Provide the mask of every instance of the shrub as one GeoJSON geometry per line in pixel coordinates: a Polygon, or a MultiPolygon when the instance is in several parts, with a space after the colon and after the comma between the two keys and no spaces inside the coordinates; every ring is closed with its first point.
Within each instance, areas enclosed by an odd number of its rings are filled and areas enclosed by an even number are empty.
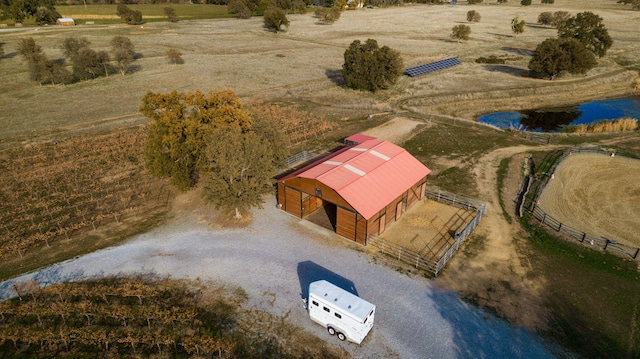
{"type": "Polygon", "coordinates": [[[183,58],[180,56],[182,55],[180,51],[176,49],[171,49],[167,50],[167,56],[170,62],[174,64],[183,64],[184,62],[183,58]]]}
{"type": "Polygon", "coordinates": [[[142,15],[141,11],[131,9],[123,4],[118,4],[116,14],[128,24],[138,24],[142,23],[142,15]]]}
{"type": "Polygon", "coordinates": [[[315,10],[315,16],[319,18],[322,23],[327,24],[332,24],[340,18],[341,12],[338,7],[334,7],[328,8],[320,7],[315,10]]]}
{"type": "Polygon", "coordinates": [[[452,32],[450,36],[451,38],[456,39],[459,43],[460,41],[461,40],[468,40],[471,33],[471,29],[469,26],[460,24],[462,25],[457,25],[452,28],[452,32]]]}
{"type": "Polygon", "coordinates": [[[281,31],[282,27],[289,27],[289,21],[286,16],[284,10],[278,8],[275,8],[264,11],[264,23],[266,27],[273,30],[277,33],[277,32],[281,31]]]}
{"type": "Polygon", "coordinates": [[[504,64],[506,60],[497,58],[495,55],[490,55],[489,58],[483,57],[478,58],[474,61],[477,63],[494,64],[504,64]]]}
{"type": "Polygon", "coordinates": [[[481,15],[477,12],[475,10],[471,10],[467,12],[467,21],[470,22],[480,22],[481,18],[481,15]]]}
{"type": "Polygon", "coordinates": [[[553,21],[553,14],[550,12],[542,12],[544,13],[540,13],[538,17],[538,23],[542,24],[543,25],[551,25],[553,21]]]}

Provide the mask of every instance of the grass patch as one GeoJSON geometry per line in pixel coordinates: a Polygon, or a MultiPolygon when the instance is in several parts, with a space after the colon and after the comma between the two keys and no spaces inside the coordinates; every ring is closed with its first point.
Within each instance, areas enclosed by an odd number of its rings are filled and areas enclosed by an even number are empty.
{"type": "Polygon", "coordinates": [[[637,358],[640,354],[640,326],[638,314],[640,302],[640,275],[637,269],[637,263],[585,247],[576,243],[554,237],[539,225],[530,223],[530,217],[526,216],[520,221],[528,234],[528,238],[534,249],[530,255],[531,262],[536,270],[549,280],[544,298],[547,305],[552,311],[552,327],[547,334],[569,349],[585,357],[618,358],[637,358]]]}
{"type": "Polygon", "coordinates": [[[433,171],[434,175],[429,177],[429,183],[451,192],[463,194],[469,196],[476,196],[478,192],[470,167],[484,154],[498,148],[521,144],[525,141],[511,133],[497,130],[471,122],[446,119],[439,120],[432,120],[433,124],[414,136],[404,144],[404,148],[433,171]]]}
{"type": "Polygon", "coordinates": [[[510,162],[512,158],[504,158],[500,163],[499,167],[497,171],[497,184],[498,196],[499,204],[502,210],[504,216],[508,223],[512,224],[512,218],[506,209],[505,204],[503,198],[503,191],[504,181],[507,175],[510,162]]]}

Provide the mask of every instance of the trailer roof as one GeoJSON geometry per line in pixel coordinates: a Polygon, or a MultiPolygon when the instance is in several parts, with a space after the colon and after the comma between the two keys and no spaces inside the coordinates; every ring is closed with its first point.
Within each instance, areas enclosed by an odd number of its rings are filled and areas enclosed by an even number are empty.
{"type": "Polygon", "coordinates": [[[347,314],[359,321],[362,322],[375,307],[375,305],[325,280],[319,280],[321,281],[312,282],[309,287],[309,294],[322,298],[336,308],[343,314],[347,314]]]}

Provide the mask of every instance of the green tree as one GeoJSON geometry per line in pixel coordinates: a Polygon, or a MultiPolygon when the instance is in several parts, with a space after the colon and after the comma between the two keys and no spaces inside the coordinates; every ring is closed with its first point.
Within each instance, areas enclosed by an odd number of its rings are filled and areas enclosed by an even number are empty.
{"type": "Polygon", "coordinates": [[[172,22],[177,22],[178,20],[178,18],[175,9],[171,7],[164,7],[163,9],[164,13],[167,18],[167,21],[172,22]]]}
{"type": "Polygon", "coordinates": [[[18,53],[27,61],[29,68],[30,80],[37,82],[41,85],[46,83],[57,84],[62,84],[72,82],[72,75],[64,66],[64,60],[49,60],[42,50],[42,49],[35,41],[33,38],[27,38],[25,39],[21,39],[18,45],[18,53]]]}
{"type": "Polygon", "coordinates": [[[266,27],[273,30],[277,33],[277,32],[281,31],[282,27],[288,28],[290,23],[286,16],[284,10],[277,8],[274,8],[264,11],[264,23],[266,27]]]}
{"type": "Polygon", "coordinates": [[[122,19],[128,24],[138,24],[142,23],[142,15],[141,11],[132,9],[122,3],[118,3],[117,8],[116,15],[122,19]]]}
{"type": "Polygon", "coordinates": [[[41,46],[37,45],[35,41],[32,37],[30,37],[25,39],[25,38],[21,39],[18,43],[17,52],[27,61],[31,61],[35,57],[43,54],[43,50],[42,50],[41,46]]]}
{"type": "Polygon", "coordinates": [[[33,17],[35,17],[36,23],[40,25],[56,23],[55,22],[60,15],[55,8],[55,1],[49,0],[7,0],[0,2],[0,9],[2,12],[0,18],[8,18],[13,20],[18,23],[22,23],[26,19],[33,17]]]}
{"type": "Polygon", "coordinates": [[[89,47],[90,43],[86,38],[82,37],[68,37],[63,40],[62,47],[63,52],[65,56],[71,59],[72,58],[78,55],[81,49],[89,47]]]}
{"type": "Polygon", "coordinates": [[[555,0],[541,0],[541,3],[544,4],[554,4],[555,0]]]}
{"type": "Polygon", "coordinates": [[[471,10],[467,12],[467,21],[470,22],[480,22],[481,18],[481,15],[477,12],[475,10],[471,10]]]}
{"type": "Polygon", "coordinates": [[[539,24],[546,25],[551,25],[553,20],[553,16],[552,12],[543,12],[541,13],[540,13],[537,20],[539,24]]]}
{"type": "Polygon", "coordinates": [[[574,74],[584,74],[595,66],[596,62],[594,54],[587,49],[582,43],[577,40],[569,38],[562,38],[560,39],[548,39],[538,45],[529,63],[529,69],[535,72],[548,74],[552,80],[559,74],[564,71],[574,74]]]}
{"type": "Polygon", "coordinates": [[[474,4],[478,4],[483,2],[483,0],[468,0],[468,4],[472,5],[474,4]]]}
{"type": "Polygon", "coordinates": [[[108,77],[110,69],[110,58],[107,52],[103,51],[95,51],[89,48],[90,43],[85,37],[68,37],[63,40],[62,47],[63,52],[67,58],[69,58],[72,64],[73,72],[77,79],[84,80],[95,78],[104,75],[108,77]]]}
{"type": "Polygon", "coordinates": [[[612,45],[613,41],[603,23],[603,19],[599,16],[591,12],[578,13],[575,17],[571,17],[562,24],[558,29],[558,38],[572,38],[578,40],[588,49],[594,53],[597,57],[603,57],[612,45]]]}
{"type": "Polygon", "coordinates": [[[520,4],[523,6],[530,6],[532,4],[532,0],[521,0],[520,4]]]}
{"type": "Polygon", "coordinates": [[[207,158],[204,152],[207,142],[215,129],[219,127],[235,128],[245,132],[251,129],[252,123],[250,116],[243,108],[238,97],[232,91],[210,92],[206,95],[199,91],[191,93],[179,93],[175,91],[165,94],[149,92],[143,97],[140,111],[154,121],[147,128],[147,138],[144,151],[146,166],[154,176],[163,178],[167,177],[171,179],[171,183],[184,192],[197,184],[202,170],[207,164],[207,158]]]}
{"type": "Polygon", "coordinates": [[[318,7],[315,11],[315,15],[322,23],[327,24],[332,24],[340,18],[341,12],[340,8],[333,6],[335,7],[328,8],[322,7],[318,7]]]}
{"type": "Polygon", "coordinates": [[[399,53],[387,46],[379,47],[377,41],[373,39],[368,39],[364,44],[357,40],[351,43],[350,47],[344,53],[344,62],[342,71],[342,75],[347,86],[355,89],[366,90],[374,92],[381,89],[386,89],[394,85],[403,71],[403,63],[399,53]]]}
{"type": "Polygon", "coordinates": [[[34,13],[36,23],[39,25],[56,24],[57,19],[61,17],[60,13],[56,10],[52,3],[47,5],[42,5],[38,6],[35,15],[34,13]]]}
{"type": "Polygon", "coordinates": [[[133,44],[129,38],[124,36],[116,36],[112,38],[110,43],[112,47],[113,58],[114,58],[121,73],[124,75],[128,72],[131,66],[135,59],[135,48],[133,44]]]}
{"type": "Polygon", "coordinates": [[[571,16],[567,11],[557,11],[553,13],[553,17],[551,23],[552,27],[558,28],[564,24],[571,16]]]}
{"type": "Polygon", "coordinates": [[[461,24],[453,27],[452,30],[450,37],[457,40],[459,42],[462,40],[468,40],[470,36],[471,32],[471,28],[467,25],[461,24]]]}
{"type": "Polygon", "coordinates": [[[83,80],[92,79],[104,75],[108,75],[107,68],[109,61],[109,55],[104,51],[98,52],[87,47],[84,47],[79,50],[77,54],[71,58],[72,60],[73,73],[78,79],[83,80]]]}
{"type": "Polygon", "coordinates": [[[516,17],[512,19],[512,23],[511,24],[512,30],[515,35],[516,38],[518,34],[524,33],[524,27],[525,29],[526,22],[523,20],[520,21],[518,17],[516,17]]]}
{"type": "Polygon", "coordinates": [[[214,130],[208,140],[205,152],[207,160],[204,192],[207,200],[217,207],[230,212],[234,211],[237,218],[241,217],[241,213],[252,207],[261,207],[264,195],[273,192],[272,177],[277,174],[278,168],[286,157],[286,138],[276,125],[255,120],[252,130],[244,132],[237,128],[221,127],[214,130]]]}
{"type": "Polygon", "coordinates": [[[250,18],[254,10],[255,10],[256,4],[250,0],[229,0],[228,7],[228,12],[231,14],[235,14],[239,18],[250,18]]]}
{"type": "Polygon", "coordinates": [[[170,62],[174,64],[183,64],[184,62],[183,57],[182,59],[182,54],[179,50],[175,49],[171,49],[167,50],[167,56],[170,62]]]}

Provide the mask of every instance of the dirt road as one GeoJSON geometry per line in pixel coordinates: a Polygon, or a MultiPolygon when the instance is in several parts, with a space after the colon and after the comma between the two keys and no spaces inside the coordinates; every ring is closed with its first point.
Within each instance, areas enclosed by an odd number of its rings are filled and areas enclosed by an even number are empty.
{"type": "MultiPolygon", "coordinates": [[[[457,292],[463,297],[476,299],[479,305],[493,310],[513,322],[535,330],[543,329],[547,326],[546,317],[547,311],[542,303],[540,294],[546,279],[538,277],[532,279],[529,265],[524,257],[518,251],[518,225],[508,223],[503,215],[499,202],[497,188],[497,172],[500,162],[505,159],[540,147],[522,145],[498,149],[486,154],[479,159],[474,167],[474,174],[480,194],[480,199],[487,202],[488,209],[475,233],[476,243],[466,243],[470,249],[460,251],[450,262],[447,268],[437,280],[442,285],[457,292]]],[[[513,168],[516,173],[509,173],[511,181],[518,181],[522,162],[516,163],[524,156],[516,156],[513,160],[513,168]]]]}

